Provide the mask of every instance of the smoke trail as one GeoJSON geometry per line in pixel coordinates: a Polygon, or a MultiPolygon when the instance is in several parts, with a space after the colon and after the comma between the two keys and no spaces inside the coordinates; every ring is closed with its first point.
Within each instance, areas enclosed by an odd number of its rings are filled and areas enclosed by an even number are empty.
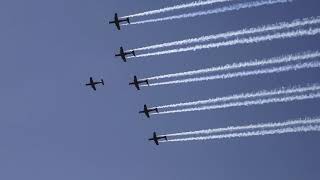
{"type": "MultiPolygon", "coordinates": [[[[281,33],[270,34],[262,36],[257,36],[246,38],[238,38],[234,40],[220,42],[202,45],[190,46],[190,47],[167,50],[149,53],[141,54],[136,56],[138,59],[138,57],[142,57],[157,56],[167,54],[178,53],[191,51],[195,51],[204,49],[217,48],[221,47],[230,46],[241,44],[246,44],[257,43],[265,41],[271,41],[277,39],[282,39],[298,37],[307,36],[311,36],[316,35],[320,33],[320,28],[312,28],[308,29],[298,29],[298,30],[281,33]]],[[[135,58],[133,57],[127,57],[130,58],[135,58]]]]}
{"type": "MultiPolygon", "coordinates": [[[[265,74],[278,73],[291,71],[295,71],[303,69],[314,68],[319,68],[320,66],[320,62],[310,62],[306,63],[299,63],[294,65],[290,65],[275,67],[262,69],[247,71],[237,72],[233,73],[229,73],[217,75],[203,77],[191,78],[179,80],[168,81],[156,83],[150,83],[149,86],[154,86],[168,85],[177,84],[188,83],[206,81],[222,79],[226,79],[243,77],[257,75],[265,74]]],[[[142,85],[144,86],[148,86],[149,85],[142,85]]]]}
{"type": "Polygon", "coordinates": [[[144,16],[156,14],[172,11],[177,10],[188,8],[191,8],[201,6],[210,5],[216,3],[223,2],[234,1],[232,0],[211,0],[203,1],[199,0],[190,3],[182,4],[170,7],[160,8],[162,9],[148,11],[140,13],[130,15],[122,17],[123,18],[128,18],[144,16]]]}
{"type": "Polygon", "coordinates": [[[169,74],[145,78],[144,79],[152,80],[156,80],[166,78],[171,78],[175,77],[188,76],[200,74],[210,73],[214,72],[231,70],[240,68],[244,68],[256,66],[260,66],[274,64],[285,63],[302,60],[306,60],[308,59],[320,57],[320,52],[318,51],[310,52],[312,51],[308,51],[306,52],[294,54],[290,54],[285,56],[278,57],[275,57],[268,59],[257,60],[246,62],[229,64],[222,66],[208,68],[197,70],[178,73],[169,74]]]}
{"type": "Polygon", "coordinates": [[[174,46],[183,45],[194,43],[204,42],[223,38],[226,39],[232,37],[241,35],[245,35],[264,32],[271,31],[293,28],[308,25],[312,25],[320,23],[320,18],[318,15],[317,17],[313,17],[301,19],[296,19],[289,23],[287,22],[282,22],[274,24],[253,28],[245,29],[223,33],[205,36],[202,36],[197,38],[193,38],[165,43],[148,46],[139,48],[131,49],[131,51],[133,50],[138,51],[143,50],[147,50],[161,48],[174,46]]]}
{"type": "Polygon", "coordinates": [[[161,136],[165,136],[169,137],[176,136],[182,136],[197,135],[201,135],[217,133],[231,132],[233,131],[252,130],[268,128],[278,128],[283,127],[281,128],[288,126],[305,125],[320,124],[320,118],[318,117],[319,118],[309,119],[311,118],[302,119],[280,123],[273,123],[257,124],[253,124],[245,126],[233,126],[225,128],[209,129],[205,130],[193,131],[177,133],[172,134],[160,135],[161,136]]]}
{"type": "Polygon", "coordinates": [[[293,96],[289,96],[280,98],[274,98],[260,99],[249,101],[238,102],[234,102],[218,105],[206,106],[191,108],[182,109],[167,111],[160,112],[156,114],[152,113],[151,115],[158,115],[169,114],[187,112],[202,111],[207,110],[226,109],[226,108],[237,107],[245,106],[260,105],[274,103],[278,103],[291,102],[295,101],[311,99],[320,98],[320,93],[315,93],[311,94],[306,94],[293,96]]]}
{"type": "Polygon", "coordinates": [[[320,85],[318,84],[315,84],[304,87],[299,87],[301,86],[288,88],[283,88],[270,91],[265,91],[267,90],[257,92],[255,93],[245,93],[228,96],[215,98],[204,100],[189,102],[173,104],[155,107],[152,108],[156,108],[161,109],[166,108],[172,108],[188,106],[193,106],[209,104],[213,103],[224,102],[235,100],[248,99],[253,98],[270,96],[281,95],[287,95],[297,93],[304,93],[310,91],[316,91],[320,90],[320,85]]]}
{"type": "Polygon", "coordinates": [[[206,11],[202,11],[191,13],[184,14],[171,16],[166,17],[162,18],[158,18],[140,21],[133,22],[125,25],[137,25],[142,24],[159,22],[164,21],[179,19],[195,17],[200,16],[208,15],[213,14],[222,13],[230,11],[237,11],[241,9],[258,7],[266,5],[271,5],[281,3],[285,3],[292,2],[292,0],[260,0],[262,1],[249,2],[241,3],[234,5],[224,7],[206,11]]]}
{"type": "Polygon", "coordinates": [[[310,125],[311,126],[304,126],[292,127],[277,129],[268,130],[252,131],[239,133],[235,133],[218,135],[207,136],[197,137],[193,137],[177,139],[174,139],[166,141],[159,141],[162,142],[174,142],[193,141],[200,141],[207,140],[222,139],[237,138],[246,137],[257,136],[274,135],[278,134],[295,133],[300,133],[305,132],[303,133],[314,131],[320,131],[320,126],[318,125],[314,126],[310,125]]]}

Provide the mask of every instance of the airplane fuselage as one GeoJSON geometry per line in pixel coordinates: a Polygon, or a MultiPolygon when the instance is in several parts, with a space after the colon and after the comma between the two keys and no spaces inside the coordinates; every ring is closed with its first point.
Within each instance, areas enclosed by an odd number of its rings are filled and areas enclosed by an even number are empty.
{"type": "Polygon", "coordinates": [[[102,82],[91,82],[86,84],[87,86],[91,86],[99,84],[102,84],[102,82]]]}
{"type": "Polygon", "coordinates": [[[156,111],[157,113],[158,111],[158,109],[157,108],[149,109],[146,107],[146,104],[144,107],[144,110],[139,112],[140,113],[144,113],[149,119],[150,117],[150,112],[156,111]]]}
{"type": "Polygon", "coordinates": [[[146,80],[139,80],[141,81],[136,81],[135,84],[140,84],[149,82],[146,80]]]}
{"type": "Polygon", "coordinates": [[[129,25],[130,21],[129,18],[121,19],[120,20],[117,14],[118,13],[115,13],[114,20],[113,21],[109,21],[109,24],[115,24],[118,30],[120,30],[121,29],[120,24],[122,22],[127,22],[129,25]]]}
{"type": "Polygon", "coordinates": [[[165,136],[157,137],[157,135],[155,131],[153,134],[153,138],[148,139],[151,141],[154,141],[156,145],[159,145],[159,141],[160,139],[164,139],[167,140],[167,136],[165,136]]]}
{"type": "Polygon", "coordinates": [[[96,90],[96,86],[97,84],[101,84],[104,85],[104,82],[102,78],[101,81],[99,81],[95,82],[91,76],[90,78],[90,82],[86,84],[86,86],[90,86],[94,89],[92,90],[96,90]]]}
{"type": "Polygon", "coordinates": [[[115,54],[115,56],[120,56],[125,63],[126,61],[126,56],[132,54],[134,56],[135,56],[135,52],[133,51],[129,52],[125,52],[123,48],[124,47],[120,47],[120,51],[119,54],[115,54]]]}
{"type": "Polygon", "coordinates": [[[134,76],[134,81],[128,84],[131,85],[135,85],[136,89],[139,90],[140,90],[140,86],[139,85],[143,83],[145,83],[149,85],[149,84],[148,80],[138,80],[137,76],[134,76]]]}

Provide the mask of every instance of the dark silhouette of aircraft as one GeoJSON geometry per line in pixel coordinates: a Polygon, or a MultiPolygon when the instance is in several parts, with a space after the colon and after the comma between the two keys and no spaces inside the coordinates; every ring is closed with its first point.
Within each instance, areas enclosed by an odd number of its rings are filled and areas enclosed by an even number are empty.
{"type": "Polygon", "coordinates": [[[155,131],[153,134],[153,137],[148,139],[150,140],[148,141],[155,141],[153,142],[157,145],[159,145],[159,141],[160,139],[164,139],[167,140],[167,136],[164,136],[158,137],[155,131]]]}
{"type": "Polygon", "coordinates": [[[149,84],[148,80],[138,80],[136,75],[135,77],[134,75],[134,81],[129,83],[129,85],[135,85],[136,89],[139,90],[140,90],[140,86],[139,85],[143,83],[146,83],[148,86],[149,84]]]}
{"type": "Polygon", "coordinates": [[[119,54],[115,54],[116,57],[120,56],[125,63],[127,61],[126,56],[132,54],[133,56],[137,56],[135,55],[135,51],[127,52],[126,53],[121,45],[119,54]]]}
{"type": "Polygon", "coordinates": [[[85,85],[87,86],[91,86],[93,89],[94,90],[96,91],[96,86],[97,84],[101,84],[104,85],[104,82],[102,78],[100,82],[95,82],[91,76],[90,78],[90,82],[85,85]]]}
{"type": "Polygon", "coordinates": [[[157,111],[155,112],[159,113],[158,110],[158,108],[148,109],[147,105],[145,103],[143,111],[139,111],[139,113],[144,113],[149,119],[150,117],[150,112],[157,111]]]}
{"type": "Polygon", "coordinates": [[[121,19],[120,20],[117,14],[118,13],[115,13],[114,18],[114,20],[113,21],[109,21],[109,24],[115,24],[115,25],[119,31],[121,29],[120,24],[121,26],[121,22],[128,22],[126,23],[130,24],[130,22],[129,18],[121,19]]]}

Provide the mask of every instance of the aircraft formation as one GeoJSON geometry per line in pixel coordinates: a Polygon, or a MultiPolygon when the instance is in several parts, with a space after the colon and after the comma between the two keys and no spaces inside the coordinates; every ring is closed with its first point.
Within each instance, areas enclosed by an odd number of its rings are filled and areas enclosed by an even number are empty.
{"type": "MultiPolygon", "coordinates": [[[[125,18],[119,18],[117,13],[114,14],[114,19],[111,21],[109,21],[109,24],[113,24],[116,26],[117,30],[121,30],[121,23],[126,22],[130,25],[130,21],[129,17],[125,18]]],[[[119,57],[121,58],[123,62],[127,62],[127,56],[129,55],[136,56],[135,51],[133,50],[129,51],[125,51],[123,47],[121,46],[119,49],[119,53],[114,55],[116,56],[114,57],[119,57]]],[[[143,80],[138,80],[137,76],[134,76],[133,82],[130,82],[129,85],[134,85],[137,90],[140,90],[140,84],[145,84],[149,85],[149,81],[147,79],[143,80]]],[[[158,108],[148,108],[146,104],[145,104],[142,111],[139,111],[140,114],[144,114],[147,118],[150,118],[150,112],[155,112],[159,113],[158,108]]],[[[90,86],[95,92],[96,90],[96,86],[97,84],[101,84],[104,85],[104,82],[102,78],[101,81],[94,81],[92,77],[90,77],[89,83],[86,84],[86,86],[90,86]]],[[[153,141],[156,145],[159,145],[159,140],[163,139],[167,140],[167,137],[165,136],[158,136],[156,132],[154,132],[152,138],[149,138],[149,141],[153,141]]]]}
{"type": "MultiPolygon", "coordinates": [[[[264,25],[257,27],[250,27],[243,29],[205,36],[158,44],[127,50],[121,46],[115,56],[126,62],[130,59],[176,53],[180,53],[245,44],[259,43],[261,42],[307,36],[314,36],[320,34],[320,28],[315,26],[320,24],[320,16],[316,17],[308,17],[294,20],[290,22],[279,22],[274,24],[264,25]],[[172,46],[189,45],[189,47],[177,48],[172,46]],[[220,41],[207,44],[202,44],[214,40],[220,40],[220,41]],[[155,52],[143,53],[147,50],[155,50],[155,52]],[[173,48],[166,50],[156,50],[160,48],[173,48]]],[[[314,60],[320,57],[320,51],[308,51],[294,54],[284,55],[280,57],[267,58],[239,63],[228,64],[224,66],[219,66],[168,74],[161,75],[140,79],[135,75],[129,85],[135,87],[137,91],[144,87],[151,87],[185,83],[193,83],[205,81],[220,80],[224,80],[232,78],[242,78],[248,76],[255,76],[314,68],[320,68],[320,62],[314,60]],[[157,82],[156,81],[173,77],[182,79],[157,82]],[[244,68],[257,68],[249,71],[244,68]],[[219,74],[203,76],[206,74],[214,73],[219,74]],[[272,67],[263,67],[267,65],[272,65],[272,67]]],[[[153,115],[157,115],[188,112],[221,109],[236,107],[244,107],[252,105],[260,105],[274,103],[284,103],[309,99],[320,98],[320,84],[314,84],[308,86],[286,87],[286,88],[271,90],[263,90],[256,92],[241,93],[228,96],[211,98],[206,100],[194,101],[170,104],[161,106],[149,107],[145,104],[139,114],[144,114],[148,119],[153,115]]],[[[256,124],[245,126],[239,126],[224,128],[185,132],[162,135],[153,132],[152,137],[148,139],[158,145],[162,142],[177,142],[241,137],[271,135],[289,133],[320,131],[320,119],[316,118],[306,118],[304,119],[294,120],[283,123],[276,123],[256,124]],[[187,137],[191,135],[197,135],[194,137],[187,137]],[[218,132],[222,134],[215,134],[218,132]]],[[[206,6],[218,3],[228,2],[229,0],[214,1],[206,0],[187,3],[120,17],[115,13],[113,19],[108,23],[116,26],[116,30],[121,30],[125,26],[176,20],[240,10],[244,9],[281,4],[292,3],[292,0],[264,0],[234,4],[220,8],[209,10],[164,17],[132,22],[131,18],[146,16],[202,6],[206,6]]],[[[104,85],[104,81],[95,81],[90,76],[90,82],[85,85],[90,87],[95,91],[98,84],[104,85]]]]}

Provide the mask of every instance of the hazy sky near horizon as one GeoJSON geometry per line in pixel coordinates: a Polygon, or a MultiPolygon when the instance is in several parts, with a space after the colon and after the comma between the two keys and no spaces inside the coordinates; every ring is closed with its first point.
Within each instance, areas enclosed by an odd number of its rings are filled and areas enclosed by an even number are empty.
{"type": "MultiPolygon", "coordinates": [[[[168,143],[157,146],[147,140],[155,130],[161,134],[268,122],[281,122],[298,118],[319,116],[320,100],[309,100],[290,103],[235,108],[213,111],[206,111],[158,116],[147,119],[137,112],[147,103],[151,106],[223,96],[245,92],[251,92],[265,89],[270,90],[284,86],[305,85],[319,82],[320,72],[318,68],[284,73],[170,86],[145,88],[138,92],[132,87],[127,86],[134,76],[144,77],[209,67],[312,50],[319,50],[319,35],[213,49],[184,53],[135,59],[126,64],[113,56],[120,46],[130,49],[147,45],[225,32],[244,28],[314,16],[319,16],[320,1],[316,0],[295,0],[291,3],[268,6],[180,20],[128,26],[119,31],[104,21],[111,19],[116,11],[121,16],[172,5],[193,0],[165,1],[96,0],[92,1],[78,0],[27,0],[1,0],[0,5],[0,20],[1,24],[0,37],[0,75],[1,83],[0,106],[2,110],[0,114],[0,179],[11,180],[65,180],[146,179],[161,180],[165,179],[204,180],[218,179],[231,180],[257,179],[261,180],[280,179],[298,180],[319,178],[320,146],[318,140],[320,133],[294,134],[200,142],[168,143]],[[91,75],[96,79],[104,78],[105,86],[99,87],[96,92],[85,86],[91,75]]],[[[222,3],[203,7],[167,13],[169,15],[204,10],[231,4],[222,3]]]]}

